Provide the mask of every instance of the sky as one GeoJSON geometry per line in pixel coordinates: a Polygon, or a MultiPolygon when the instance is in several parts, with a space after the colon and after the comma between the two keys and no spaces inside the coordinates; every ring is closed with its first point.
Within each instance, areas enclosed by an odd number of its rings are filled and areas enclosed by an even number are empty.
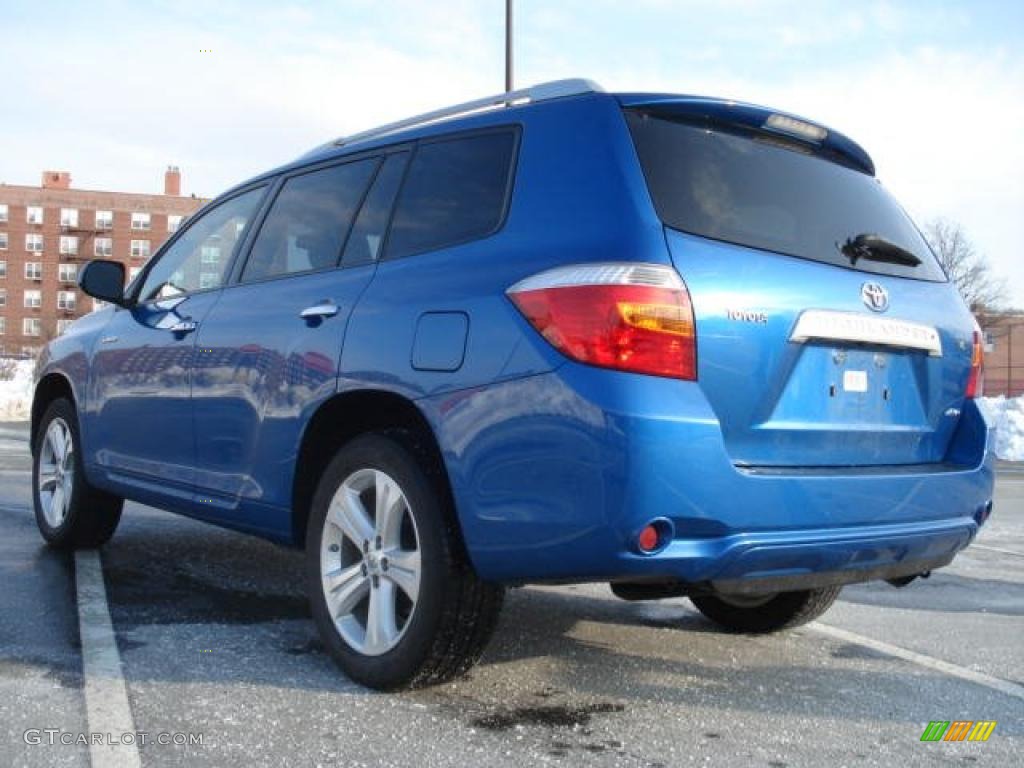
{"type": "MultiPolygon", "coordinates": [[[[160,193],[165,166],[181,166],[184,191],[208,197],[339,135],[503,90],[504,0],[339,0],[329,3],[250,0],[62,3],[43,0],[0,0],[0,183],[38,184],[41,170],[69,170],[75,187],[160,193]]],[[[1019,230],[1024,219],[1024,2],[1017,0],[962,2],[691,0],[516,0],[516,86],[568,77],[589,77],[610,91],[653,90],[734,98],[797,113],[850,135],[873,155],[879,177],[920,224],[939,216],[958,222],[1010,288],[1010,303],[1024,309],[1024,261],[1019,230]]]]}

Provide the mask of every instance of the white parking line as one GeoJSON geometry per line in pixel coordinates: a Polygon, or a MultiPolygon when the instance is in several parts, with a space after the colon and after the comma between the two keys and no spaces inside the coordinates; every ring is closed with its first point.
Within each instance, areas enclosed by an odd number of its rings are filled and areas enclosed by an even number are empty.
{"type": "Polygon", "coordinates": [[[90,738],[90,757],[93,768],[139,768],[141,763],[136,743],[122,744],[122,735],[136,733],[128,699],[117,646],[107,602],[102,567],[98,553],[94,550],[75,552],[77,597],[87,721],[90,734],[103,734],[102,743],[96,744],[90,738]]]}
{"type": "Polygon", "coordinates": [[[1024,700],[1024,686],[967,668],[835,627],[817,622],[813,622],[807,626],[817,632],[845,642],[857,644],[906,661],[993,689],[1011,697],[1024,700]]]}
{"type": "Polygon", "coordinates": [[[1000,548],[975,543],[972,546],[973,549],[979,549],[1003,554],[1012,555],[1020,557],[1024,557],[1024,553],[1000,548]]]}

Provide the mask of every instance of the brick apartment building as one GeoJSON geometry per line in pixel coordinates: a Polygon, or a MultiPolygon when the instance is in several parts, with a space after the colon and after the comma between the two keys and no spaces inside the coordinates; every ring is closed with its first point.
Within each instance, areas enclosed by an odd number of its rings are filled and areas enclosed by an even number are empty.
{"type": "Polygon", "coordinates": [[[77,273],[81,265],[94,258],[113,258],[125,264],[128,275],[133,277],[150,256],[204,201],[181,195],[181,175],[175,166],[165,172],[164,194],[143,194],[72,189],[69,172],[44,171],[41,187],[0,184],[0,355],[33,355],[45,341],[63,332],[72,320],[94,310],[98,304],[77,289],[77,273]]]}
{"type": "Polygon", "coordinates": [[[985,357],[985,393],[990,396],[1003,395],[1010,397],[1024,395],[1024,312],[1017,311],[982,313],[978,319],[984,333],[986,342],[985,357]]]}

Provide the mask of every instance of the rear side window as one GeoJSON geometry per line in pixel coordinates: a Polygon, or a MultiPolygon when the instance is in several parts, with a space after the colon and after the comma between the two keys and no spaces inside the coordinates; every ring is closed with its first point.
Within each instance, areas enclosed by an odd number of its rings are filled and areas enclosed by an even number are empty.
{"type": "Polygon", "coordinates": [[[696,125],[629,110],[627,119],[657,212],[667,227],[710,238],[874,273],[944,282],[945,276],[924,240],[907,215],[876,178],[755,133],[737,133],[711,125],[696,125]],[[917,257],[921,263],[914,266],[864,259],[852,260],[840,250],[845,242],[864,234],[877,235],[917,257]]]}
{"type": "Polygon", "coordinates": [[[284,184],[265,219],[252,248],[241,278],[243,282],[334,267],[338,264],[343,244],[365,191],[380,161],[374,158],[317,170],[290,178],[284,184]]]}
{"type": "Polygon", "coordinates": [[[379,171],[367,196],[346,244],[341,266],[353,266],[372,262],[378,260],[388,221],[409,155],[407,151],[388,156],[379,171]]]}
{"type": "Polygon", "coordinates": [[[421,145],[414,155],[398,200],[387,247],[387,257],[397,258],[453,245],[492,234],[500,226],[504,213],[516,137],[515,131],[509,130],[442,140],[421,145]]]}

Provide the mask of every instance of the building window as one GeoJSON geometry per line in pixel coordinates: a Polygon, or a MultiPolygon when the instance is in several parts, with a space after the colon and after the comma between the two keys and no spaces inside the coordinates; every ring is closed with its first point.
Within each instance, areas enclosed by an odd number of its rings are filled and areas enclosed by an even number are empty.
{"type": "Polygon", "coordinates": [[[77,278],[77,264],[60,263],[59,266],[59,281],[74,283],[77,278]]]}
{"type": "Polygon", "coordinates": [[[61,227],[78,228],[78,210],[73,208],[62,208],[60,212],[60,223],[61,227]]]}
{"type": "Polygon", "coordinates": [[[0,316],[0,335],[6,335],[6,318],[0,316]]]}
{"type": "Polygon", "coordinates": [[[42,262],[26,262],[24,275],[26,280],[38,280],[42,279],[42,262]]]}
{"type": "Polygon", "coordinates": [[[24,295],[23,306],[26,308],[37,308],[41,307],[41,291],[37,290],[25,290],[24,295]]]}
{"type": "Polygon", "coordinates": [[[92,304],[93,312],[99,311],[107,307],[109,303],[97,299],[93,299],[92,304]]]}
{"type": "Polygon", "coordinates": [[[95,213],[95,228],[98,230],[110,230],[113,226],[113,212],[108,210],[97,210],[95,213]]]}
{"type": "Polygon", "coordinates": [[[110,257],[112,254],[112,238],[101,237],[94,240],[94,255],[97,257],[110,257]]]}
{"type": "Polygon", "coordinates": [[[61,310],[74,311],[76,304],[76,295],[74,291],[58,291],[57,298],[57,307],[61,310]]]}
{"type": "Polygon", "coordinates": [[[202,289],[214,288],[218,286],[220,282],[220,273],[218,272],[213,273],[201,272],[199,276],[199,288],[202,289]]]}
{"type": "Polygon", "coordinates": [[[0,223],[8,223],[9,210],[7,204],[0,204],[0,223]]]}
{"type": "Polygon", "coordinates": [[[150,254],[150,240],[131,240],[131,256],[134,258],[148,258],[150,254]]]}
{"type": "Polygon", "coordinates": [[[56,329],[58,336],[66,332],[66,331],[74,321],[74,319],[63,318],[65,319],[58,319],[56,323],[56,329]]]}
{"type": "Polygon", "coordinates": [[[174,233],[180,228],[183,217],[180,215],[167,215],[167,229],[168,233],[174,233]]]}
{"type": "Polygon", "coordinates": [[[0,250],[8,250],[8,234],[5,232],[0,232],[0,250]]]}
{"type": "Polygon", "coordinates": [[[7,297],[7,292],[5,288],[0,288],[0,307],[6,307],[7,297]]]}
{"type": "Polygon", "coordinates": [[[25,336],[37,337],[41,335],[41,322],[40,318],[23,318],[22,335],[25,336]]]}
{"type": "Polygon", "coordinates": [[[142,267],[130,267],[129,270],[129,281],[134,280],[138,275],[141,271],[142,267]]]}
{"type": "Polygon", "coordinates": [[[43,224],[44,216],[43,208],[40,206],[28,206],[26,210],[26,220],[28,224],[43,224]]]}
{"type": "Polygon", "coordinates": [[[78,251],[78,236],[67,236],[61,235],[59,241],[59,253],[63,255],[77,255],[78,251]]]}
{"type": "Polygon", "coordinates": [[[151,225],[149,213],[133,212],[131,218],[131,229],[136,230],[149,230],[151,225]]]}
{"type": "Polygon", "coordinates": [[[218,266],[220,259],[220,248],[217,246],[202,246],[201,251],[201,264],[218,266]]]}
{"type": "Polygon", "coordinates": [[[25,235],[25,250],[34,253],[42,253],[44,245],[43,235],[38,233],[29,233],[25,235]]]}
{"type": "Polygon", "coordinates": [[[7,261],[0,261],[0,278],[6,278],[7,274],[7,261]]]}

